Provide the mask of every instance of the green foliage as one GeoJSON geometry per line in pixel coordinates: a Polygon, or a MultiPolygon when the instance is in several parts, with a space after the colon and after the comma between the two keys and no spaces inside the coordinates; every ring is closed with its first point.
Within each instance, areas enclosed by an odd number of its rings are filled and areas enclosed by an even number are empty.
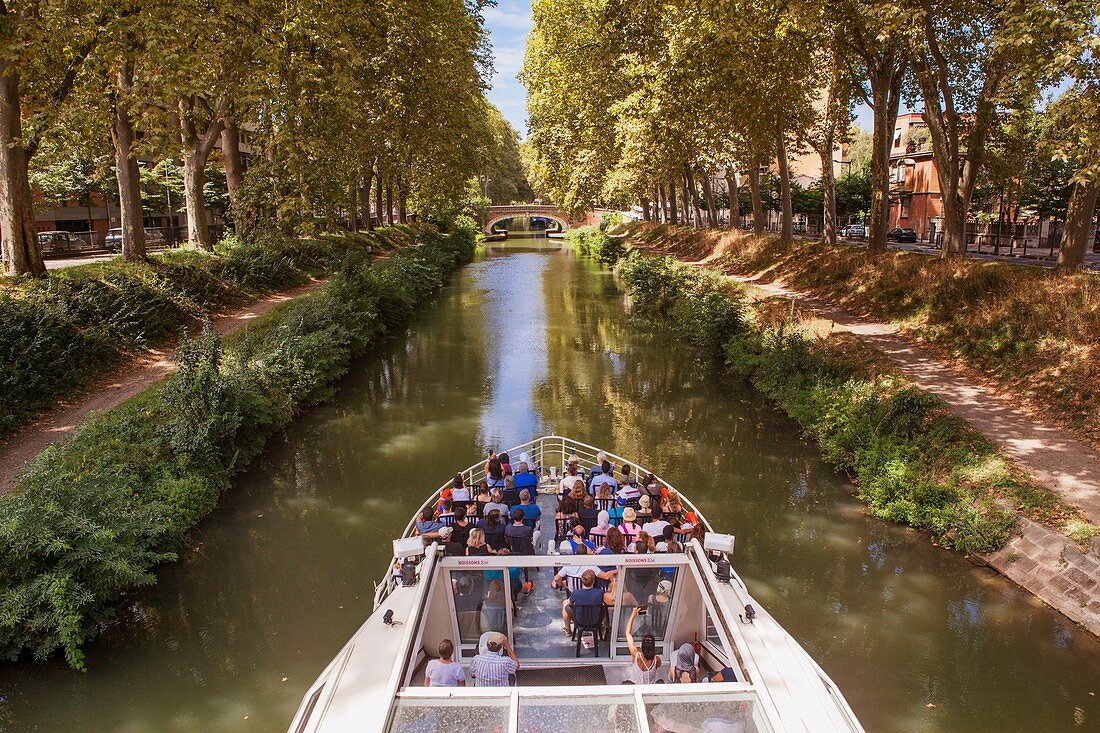
{"type": "MultiPolygon", "coordinates": [[[[170,251],[152,258],[148,263],[127,263],[119,260],[65,269],[41,280],[12,281],[12,286],[0,291],[0,437],[10,432],[53,402],[84,387],[130,349],[143,347],[162,339],[187,322],[241,302],[252,296],[290,287],[339,268],[348,256],[362,255],[368,245],[388,250],[390,233],[382,230],[370,236],[301,240],[261,237],[245,241],[230,236],[221,242],[215,255],[186,251],[170,251]]],[[[407,243],[411,234],[407,230],[396,233],[407,243]]]]}
{"type": "Polygon", "coordinates": [[[827,461],[855,477],[860,496],[877,516],[928,530],[944,543],[965,552],[988,552],[1004,544],[1013,525],[1013,513],[995,506],[987,497],[995,489],[1011,493],[1018,480],[1006,464],[996,462],[997,450],[961,421],[947,413],[935,397],[896,377],[869,375],[857,365],[828,351],[785,323],[773,328],[746,328],[741,291],[710,271],[687,266],[668,257],[647,257],[633,250],[616,268],[630,297],[634,316],[669,324],[687,340],[722,358],[731,370],[751,380],[762,392],[774,400],[818,442],[827,461]]]}
{"type": "Polygon", "coordinates": [[[215,508],[230,479],[261,451],[267,439],[303,408],[329,398],[354,357],[442,285],[455,268],[472,258],[475,234],[466,228],[445,236],[423,231],[416,247],[405,249],[375,267],[352,247],[339,273],[322,289],[279,307],[225,344],[208,329],[193,339],[185,339],[179,350],[180,369],[173,377],[113,410],[91,419],[73,439],[55,445],[26,466],[14,491],[0,502],[0,559],[5,575],[0,588],[0,655],[14,660],[26,651],[42,659],[61,649],[72,667],[83,668],[82,645],[113,617],[120,596],[137,587],[155,582],[153,567],[176,556],[193,526],[215,508]]]}
{"type": "Polygon", "coordinates": [[[626,253],[626,247],[621,237],[614,237],[607,234],[603,225],[599,226],[586,226],[570,230],[566,236],[580,254],[592,257],[607,266],[614,266],[626,253]]]}

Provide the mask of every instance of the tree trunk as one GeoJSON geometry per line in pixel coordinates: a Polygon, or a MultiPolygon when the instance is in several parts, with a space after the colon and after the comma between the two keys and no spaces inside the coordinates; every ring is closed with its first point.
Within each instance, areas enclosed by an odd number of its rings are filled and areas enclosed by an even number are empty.
{"type": "Polygon", "coordinates": [[[408,224],[407,193],[404,186],[399,184],[398,193],[398,216],[401,224],[408,224]]]}
{"type": "Polygon", "coordinates": [[[659,200],[660,221],[663,223],[669,223],[669,216],[664,184],[658,183],[656,192],[659,200]]]}
{"type": "Polygon", "coordinates": [[[392,184],[387,184],[385,191],[385,208],[387,225],[391,227],[394,223],[393,188],[392,184]]]}
{"type": "Polygon", "coordinates": [[[184,194],[186,209],[189,245],[205,251],[213,251],[214,245],[212,234],[208,225],[204,191],[205,175],[205,156],[194,150],[184,150],[183,162],[184,194]]]}
{"type": "Polygon", "coordinates": [[[766,228],[765,214],[760,189],[760,167],[759,162],[753,162],[749,175],[749,179],[753,210],[753,231],[755,236],[762,236],[766,228]]]}
{"type": "Polygon", "coordinates": [[[693,226],[697,228],[702,228],[703,224],[702,215],[699,205],[699,198],[698,193],[690,165],[684,164],[684,173],[685,197],[690,200],[693,226]]]}
{"type": "Polygon", "coordinates": [[[822,151],[820,155],[822,170],[822,177],[821,181],[823,196],[823,242],[828,245],[835,245],[837,241],[836,236],[836,193],[831,144],[828,144],[828,151],[822,151]]]}
{"type": "Polygon", "coordinates": [[[358,204],[361,188],[358,178],[351,180],[348,185],[348,207],[347,211],[348,227],[349,231],[356,233],[360,232],[359,219],[359,208],[358,204]]]}
{"type": "Polygon", "coordinates": [[[1082,266],[1089,239],[1100,186],[1100,180],[1094,179],[1080,181],[1075,185],[1068,204],[1065,224],[1058,256],[1057,269],[1064,272],[1073,271],[1082,266]]]}
{"type": "Polygon", "coordinates": [[[701,183],[705,202],[707,206],[707,212],[708,226],[713,229],[717,227],[717,211],[709,176],[705,171],[701,171],[701,183]]]}
{"type": "Polygon", "coordinates": [[[381,170],[377,170],[377,164],[376,163],[375,178],[374,215],[377,220],[377,225],[380,227],[384,226],[382,214],[383,200],[383,182],[381,170]]]}
{"type": "Polygon", "coordinates": [[[0,62],[0,234],[7,275],[29,275],[41,277],[47,274],[37,237],[31,202],[28,169],[29,160],[23,141],[19,73],[7,63],[0,62]]]}
{"type": "Polygon", "coordinates": [[[791,241],[793,237],[793,207],[789,167],[786,151],[785,133],[780,129],[777,133],[777,161],[779,172],[781,195],[781,236],[784,241],[791,241]]]}
{"type": "Polygon", "coordinates": [[[729,201],[729,229],[734,230],[739,229],[740,221],[739,199],[737,181],[737,173],[729,167],[726,167],[725,176],[729,201]]]}
{"type": "Polygon", "coordinates": [[[668,185],[669,206],[671,221],[673,225],[679,225],[679,215],[675,180],[671,179],[668,185]]]}
{"type": "Polygon", "coordinates": [[[120,223],[122,238],[122,259],[129,261],[144,261],[146,257],[146,244],[144,229],[141,183],[137,158],[134,149],[136,134],[127,106],[132,84],[133,64],[126,61],[117,73],[114,86],[111,91],[112,115],[112,139],[115,155],[120,214],[120,223]]]}
{"type": "Polygon", "coordinates": [[[652,218],[649,198],[641,198],[641,203],[643,211],[643,220],[647,222],[651,222],[652,218]]]}
{"type": "Polygon", "coordinates": [[[368,169],[366,176],[367,176],[359,190],[359,196],[360,214],[368,231],[374,231],[374,226],[371,214],[371,205],[370,200],[372,181],[374,174],[373,169],[368,169]]]}
{"type": "Polygon", "coordinates": [[[240,148],[240,138],[239,129],[235,122],[227,123],[221,134],[221,142],[230,207],[236,219],[241,188],[243,184],[243,163],[240,148]]]}
{"type": "Polygon", "coordinates": [[[872,92],[873,124],[871,169],[872,177],[872,196],[870,216],[867,234],[868,238],[868,252],[873,254],[885,252],[887,247],[886,237],[889,221],[889,160],[900,100],[901,83],[904,75],[903,68],[870,75],[870,83],[872,92]]]}
{"type": "Polygon", "coordinates": [[[681,187],[680,196],[683,224],[695,227],[695,220],[692,216],[693,197],[689,192],[687,180],[682,172],[678,180],[681,187]]]}

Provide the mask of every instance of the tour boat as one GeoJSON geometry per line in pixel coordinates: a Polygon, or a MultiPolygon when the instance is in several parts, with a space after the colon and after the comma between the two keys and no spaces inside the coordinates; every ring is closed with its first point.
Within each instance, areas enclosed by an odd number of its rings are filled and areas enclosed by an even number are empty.
{"type": "MultiPolygon", "coordinates": [[[[554,555],[558,488],[569,457],[578,457],[586,475],[601,452],[618,469],[628,463],[637,477],[651,473],[638,463],[555,434],[507,450],[514,470],[522,455],[537,477],[543,537],[536,555],[446,556],[437,542],[425,548],[413,518],[394,545],[394,556],[384,578],[375,586],[374,611],[308,690],[289,728],[290,733],[345,733],[371,731],[391,733],[528,733],[558,731],[606,731],[610,733],[719,733],[863,731],[861,724],[832,680],[751,594],[730,565],[734,536],[717,533],[683,493],[680,502],[706,528],[705,538],[684,541],[681,553],[554,555]],[[521,665],[505,687],[476,687],[468,673],[465,687],[425,687],[425,670],[443,639],[454,641],[454,662],[468,669],[486,631],[505,633],[521,665]],[[551,580],[562,566],[598,566],[615,570],[614,604],[605,604],[599,631],[564,634],[561,613],[565,592],[551,588],[551,580]],[[634,637],[652,633],[661,660],[658,684],[627,684],[631,660],[624,631],[633,606],[624,603],[624,597],[646,607],[647,615],[635,617],[634,637]],[[686,684],[670,684],[666,672],[684,643],[691,643],[702,681],[718,669],[735,678],[686,684]],[[519,566],[532,583],[517,594],[485,592],[488,578],[503,578],[519,566]]],[[[485,459],[461,472],[468,487],[484,477],[485,459]]],[[[449,481],[426,500],[420,510],[437,504],[449,481]]],[[[658,476],[659,486],[673,488],[658,476]]]]}

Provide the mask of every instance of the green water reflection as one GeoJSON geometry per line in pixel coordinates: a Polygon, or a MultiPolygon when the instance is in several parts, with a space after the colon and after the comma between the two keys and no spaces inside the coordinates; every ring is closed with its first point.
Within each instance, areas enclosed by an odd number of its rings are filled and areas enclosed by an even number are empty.
{"type": "Polygon", "coordinates": [[[738,534],[736,567],[758,599],[791,631],[838,683],[869,731],[1067,731],[1100,729],[1100,655],[1100,644],[995,575],[933,546],[921,535],[863,516],[846,480],[828,468],[790,422],[743,385],[724,383],[670,336],[630,327],[613,278],[548,239],[513,240],[492,246],[407,329],[357,365],[334,404],[306,415],[271,447],[202,528],[184,561],[162,571],[159,586],[138,594],[122,622],[89,648],[89,673],[77,674],[56,663],[0,666],[0,731],[284,731],[304,691],[370,611],[373,582],[384,572],[391,538],[432,488],[490,447],[522,442],[540,433],[559,432],[638,458],[689,494],[717,527],[738,534]]]}

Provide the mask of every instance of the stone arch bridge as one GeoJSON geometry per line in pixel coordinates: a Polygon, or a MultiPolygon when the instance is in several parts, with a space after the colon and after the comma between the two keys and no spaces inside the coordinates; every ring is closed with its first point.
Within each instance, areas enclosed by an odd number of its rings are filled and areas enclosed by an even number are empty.
{"type": "Polygon", "coordinates": [[[580,217],[575,217],[553,205],[522,204],[518,205],[510,205],[490,206],[483,229],[486,234],[492,234],[494,225],[511,218],[540,217],[552,220],[558,224],[563,232],[573,227],[599,223],[604,210],[595,210],[587,213],[580,217]]]}

